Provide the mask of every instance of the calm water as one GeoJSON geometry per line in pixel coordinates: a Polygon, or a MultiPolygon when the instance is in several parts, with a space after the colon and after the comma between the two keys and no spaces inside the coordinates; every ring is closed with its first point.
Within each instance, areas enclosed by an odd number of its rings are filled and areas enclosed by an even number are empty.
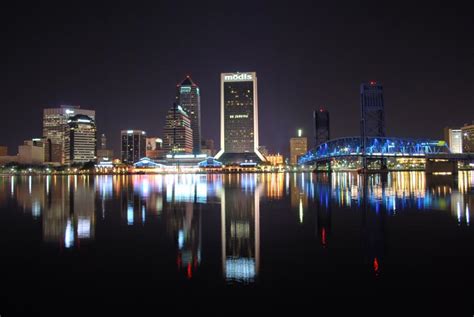
{"type": "Polygon", "coordinates": [[[91,315],[98,310],[150,310],[156,315],[170,307],[179,311],[216,308],[217,302],[242,311],[260,304],[259,310],[306,306],[319,310],[330,299],[337,299],[340,304],[357,303],[359,307],[373,307],[377,302],[384,313],[406,302],[451,309],[472,315],[474,271],[474,233],[471,215],[474,211],[474,172],[462,173],[457,177],[429,177],[417,171],[365,176],[348,173],[318,174],[167,175],[103,176],[14,176],[0,178],[1,314],[21,312],[61,312],[65,314],[82,311],[91,315]]]}

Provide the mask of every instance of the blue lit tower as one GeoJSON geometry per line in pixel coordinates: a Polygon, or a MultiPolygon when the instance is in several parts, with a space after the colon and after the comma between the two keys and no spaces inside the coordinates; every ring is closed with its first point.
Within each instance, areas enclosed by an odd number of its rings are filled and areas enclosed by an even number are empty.
{"type": "Polygon", "coordinates": [[[369,137],[373,136],[378,137],[385,137],[385,118],[384,109],[383,88],[381,84],[377,84],[374,80],[370,82],[361,84],[360,89],[361,118],[361,136],[365,137],[369,137]]]}
{"type": "Polygon", "coordinates": [[[177,104],[181,106],[188,115],[190,119],[191,123],[193,146],[193,154],[200,154],[201,150],[201,122],[200,99],[200,92],[199,88],[192,80],[190,76],[186,76],[186,77],[181,83],[177,85],[177,89],[176,100],[177,104]]]}

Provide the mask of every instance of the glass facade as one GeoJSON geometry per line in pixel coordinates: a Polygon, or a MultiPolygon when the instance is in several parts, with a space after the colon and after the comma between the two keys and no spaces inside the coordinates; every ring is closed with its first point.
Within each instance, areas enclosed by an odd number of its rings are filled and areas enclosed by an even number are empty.
{"type": "Polygon", "coordinates": [[[201,125],[200,92],[199,88],[192,80],[188,75],[185,80],[181,84],[177,85],[177,93],[176,98],[177,104],[181,106],[187,114],[190,120],[190,127],[192,130],[192,152],[195,154],[199,154],[201,151],[201,125]]]}
{"type": "Polygon", "coordinates": [[[330,129],[329,112],[322,108],[321,109],[314,111],[314,116],[313,114],[314,119],[315,131],[315,146],[317,146],[326,142],[329,141],[330,137],[330,129]]]}
{"type": "Polygon", "coordinates": [[[374,82],[361,84],[360,91],[361,115],[361,135],[367,137],[375,136],[378,137],[385,137],[386,133],[385,128],[384,100],[383,97],[383,86],[374,82]]]}
{"type": "Polygon", "coordinates": [[[91,162],[96,160],[96,145],[97,141],[96,134],[96,126],[93,119],[84,115],[77,115],[68,120],[68,124],[65,135],[65,162],[66,164],[91,162]]]}
{"type": "Polygon", "coordinates": [[[48,108],[43,110],[43,137],[51,140],[52,146],[54,148],[58,148],[58,150],[53,152],[50,158],[52,162],[57,162],[64,163],[66,158],[65,147],[65,133],[67,130],[68,124],[68,120],[75,115],[86,115],[95,121],[95,110],[90,110],[82,109],[78,106],[62,106],[59,108],[48,108]]]}

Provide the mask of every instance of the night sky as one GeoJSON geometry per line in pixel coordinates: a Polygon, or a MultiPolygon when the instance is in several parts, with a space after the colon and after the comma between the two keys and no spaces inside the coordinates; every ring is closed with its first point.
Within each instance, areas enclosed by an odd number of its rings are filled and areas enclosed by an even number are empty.
{"type": "Polygon", "coordinates": [[[387,129],[387,135],[442,138],[442,128],[449,125],[459,126],[474,119],[474,49],[472,12],[467,6],[448,7],[458,2],[431,2],[423,7],[414,1],[404,3],[397,1],[390,7],[383,1],[366,2],[306,1],[238,1],[162,1],[142,6],[133,1],[108,3],[76,1],[26,3],[3,5],[0,15],[2,27],[1,74],[1,95],[2,123],[0,127],[0,144],[8,145],[10,154],[16,154],[16,147],[26,139],[42,135],[42,108],[71,104],[96,110],[98,133],[106,133],[110,145],[118,154],[121,129],[144,129],[151,135],[161,136],[166,113],[174,101],[176,86],[188,73],[201,88],[202,133],[204,138],[213,138],[219,145],[219,81],[221,72],[256,71],[258,78],[260,131],[260,144],[268,147],[270,151],[288,153],[289,139],[301,126],[313,145],[312,111],[323,105],[331,112],[331,137],[357,135],[359,126],[359,83],[374,79],[384,85],[387,129]]]}

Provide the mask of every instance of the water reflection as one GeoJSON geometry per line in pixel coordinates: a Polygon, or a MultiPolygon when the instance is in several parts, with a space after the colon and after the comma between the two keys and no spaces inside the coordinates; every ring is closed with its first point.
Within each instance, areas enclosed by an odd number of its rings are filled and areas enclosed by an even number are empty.
{"type": "MultiPolygon", "coordinates": [[[[386,226],[390,219],[440,211],[451,218],[456,231],[470,227],[470,214],[474,207],[474,172],[462,172],[457,177],[445,176],[428,176],[420,172],[397,172],[384,175],[360,175],[352,173],[313,174],[297,173],[212,175],[58,176],[16,176],[0,177],[0,207],[3,214],[13,210],[30,216],[30,221],[41,225],[42,240],[47,245],[61,248],[76,248],[85,242],[93,242],[97,236],[96,231],[111,229],[120,233],[135,232],[150,227],[153,232],[163,232],[164,242],[174,252],[164,255],[161,261],[171,260],[182,276],[192,280],[204,265],[209,265],[217,261],[224,279],[230,283],[255,283],[261,273],[261,243],[269,245],[279,232],[267,231],[266,235],[261,235],[262,219],[271,220],[273,208],[286,210],[289,217],[282,230],[303,231],[310,227],[312,241],[306,239],[303,244],[316,245],[327,257],[337,234],[343,235],[350,230],[342,226],[356,218],[364,265],[373,277],[382,277],[387,256],[386,226]],[[214,242],[206,244],[203,236],[214,242]],[[212,256],[206,257],[206,248],[212,256]]],[[[221,272],[213,271],[214,276],[219,276],[221,272]]]]}
{"type": "Polygon", "coordinates": [[[222,267],[225,279],[229,282],[239,282],[246,283],[253,282],[258,275],[260,262],[260,197],[263,186],[258,181],[256,174],[247,174],[242,177],[235,175],[228,175],[225,179],[225,185],[222,189],[221,200],[221,234],[222,256],[222,267]]]}

